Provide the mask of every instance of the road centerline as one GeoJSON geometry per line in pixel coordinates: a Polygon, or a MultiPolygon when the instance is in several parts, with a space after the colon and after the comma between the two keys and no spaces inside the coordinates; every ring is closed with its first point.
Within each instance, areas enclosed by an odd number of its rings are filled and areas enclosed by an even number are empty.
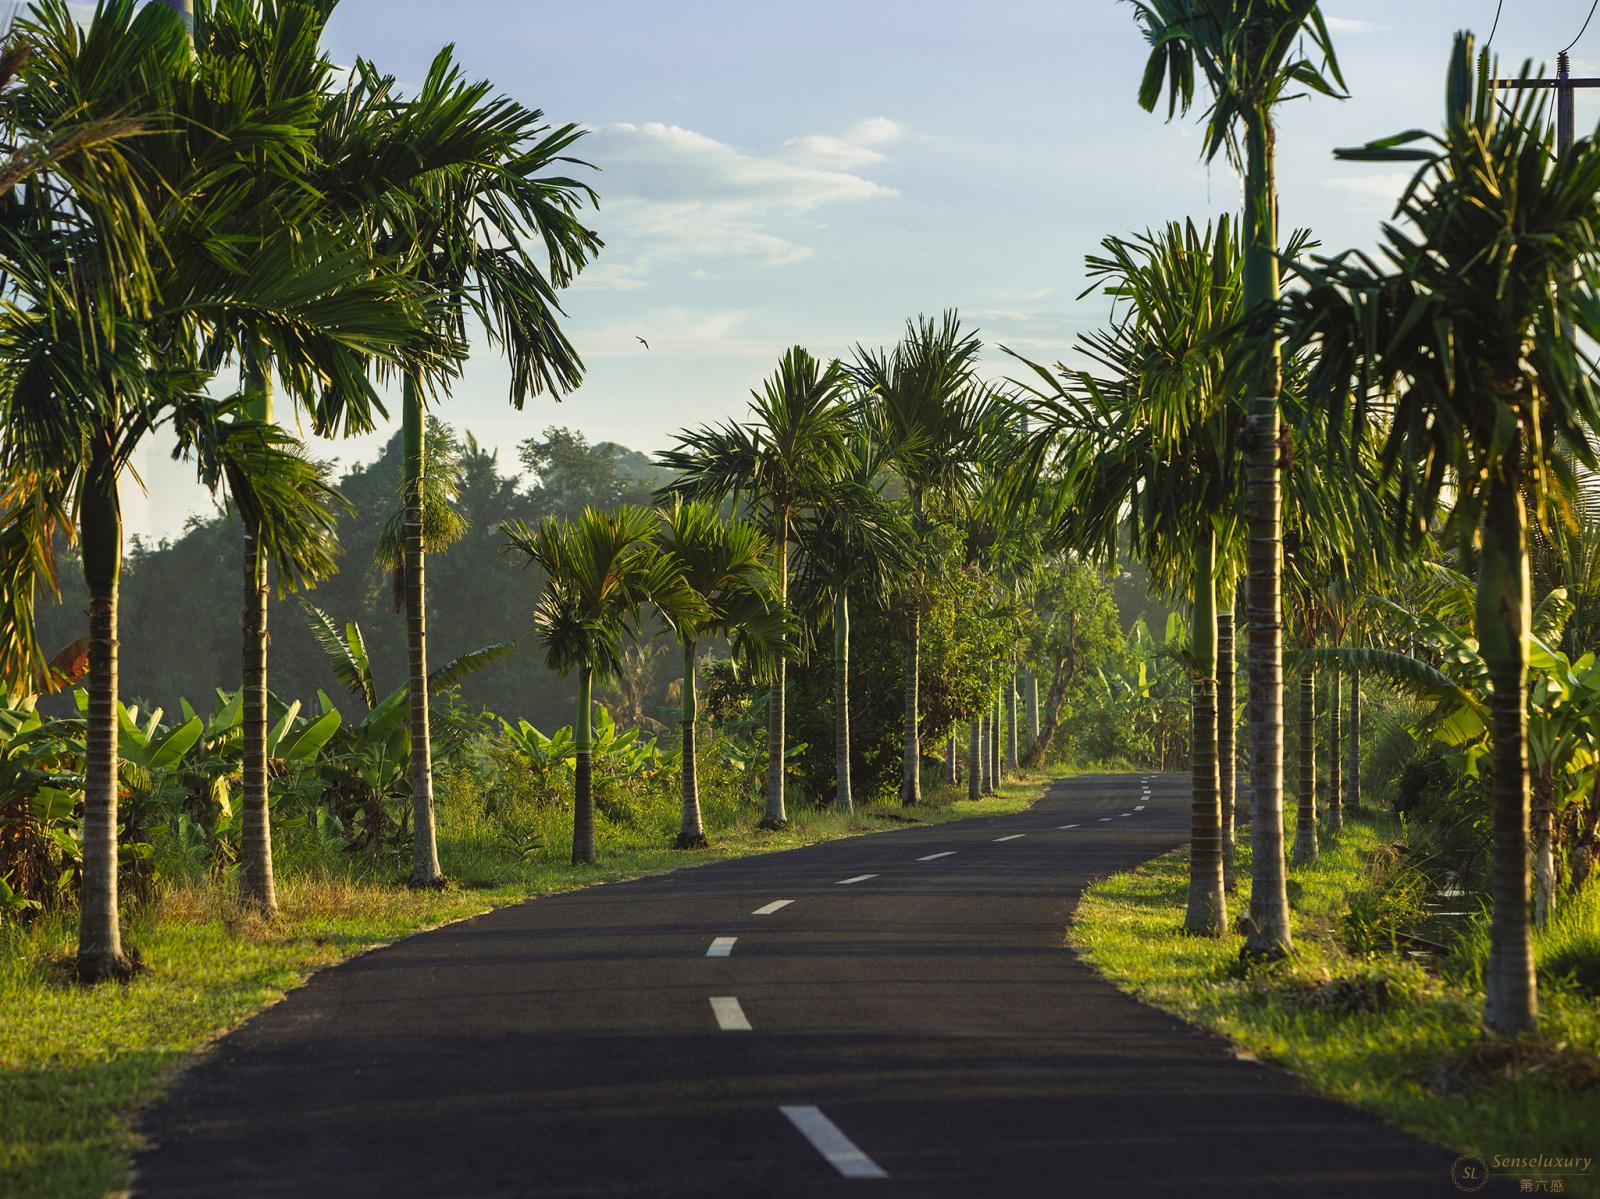
{"type": "Polygon", "coordinates": [[[850,1140],[819,1108],[813,1105],[782,1105],[779,1110],[828,1162],[835,1167],[842,1176],[849,1178],[886,1178],[888,1174],[850,1140]]]}
{"type": "Polygon", "coordinates": [[[737,940],[734,936],[715,937],[706,952],[706,957],[729,957],[737,940]]]}
{"type": "Polygon", "coordinates": [[[1027,834],[1019,833],[994,838],[994,842],[1004,842],[1019,839],[1027,834]]]}
{"type": "Polygon", "coordinates": [[[752,914],[759,916],[770,915],[795,902],[789,899],[782,899],[773,901],[755,910],[752,914]]]}
{"type": "Polygon", "coordinates": [[[879,877],[878,873],[860,875],[838,881],[835,885],[850,885],[870,880],[879,877]]]}
{"type": "Polygon", "coordinates": [[[943,851],[917,858],[918,862],[926,862],[936,860],[956,854],[959,851],[943,851]]]}
{"type": "Polygon", "coordinates": [[[719,1028],[724,1031],[754,1031],[737,997],[729,996],[713,996],[708,999],[719,1028]]]}
{"type": "Polygon", "coordinates": [[[1058,826],[1059,829],[1066,830],[1074,829],[1080,827],[1078,823],[1072,823],[1058,826]]]}

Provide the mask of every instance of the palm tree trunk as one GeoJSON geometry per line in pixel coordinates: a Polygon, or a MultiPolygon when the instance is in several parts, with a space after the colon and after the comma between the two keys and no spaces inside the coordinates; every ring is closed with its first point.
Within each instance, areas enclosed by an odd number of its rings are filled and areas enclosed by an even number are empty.
{"type": "MultiPolygon", "coordinates": [[[[760,826],[765,829],[780,829],[787,825],[785,797],[786,743],[785,715],[786,660],[781,654],[775,665],[773,678],[769,693],[769,729],[765,811],[760,826]]],[[[788,578],[789,571],[788,514],[786,510],[778,514],[774,540],[778,569],[778,596],[780,608],[787,612],[788,578]]]]}
{"type": "MultiPolygon", "coordinates": [[[[258,537],[258,530],[247,524],[244,545],[241,668],[242,696],[242,829],[239,883],[241,904],[271,918],[277,913],[270,818],[267,750],[268,692],[268,565],[258,537]]],[[[273,420],[271,368],[255,350],[246,357],[247,386],[254,394],[247,412],[260,422],[273,420]]]]}
{"type": "MultiPolygon", "coordinates": [[[[1243,955],[1249,958],[1278,958],[1292,950],[1282,827],[1284,761],[1281,572],[1281,463],[1279,401],[1282,360],[1274,331],[1259,334],[1270,342],[1261,358],[1261,375],[1249,404],[1247,462],[1248,714],[1253,812],[1250,920],[1243,955]]],[[[1244,273],[1245,309],[1252,313],[1271,309],[1279,300],[1275,134],[1270,113],[1263,108],[1246,114],[1245,247],[1244,273]]]]}
{"type": "Polygon", "coordinates": [[[901,800],[903,807],[917,806],[921,800],[921,756],[918,712],[920,652],[920,612],[913,610],[906,648],[903,761],[901,800]]]}
{"type": "Polygon", "coordinates": [[[1326,823],[1329,833],[1336,833],[1343,828],[1343,778],[1342,681],[1339,669],[1336,665],[1330,673],[1328,688],[1329,751],[1327,773],[1328,783],[1326,823]]]}
{"type": "Polygon", "coordinates": [[[193,0],[161,0],[163,4],[178,14],[185,24],[192,36],[194,21],[194,7],[193,0]]]}
{"type": "Polygon", "coordinates": [[[988,711],[986,704],[986,709],[980,717],[980,748],[982,783],[982,790],[985,795],[994,793],[992,742],[992,713],[988,711]]]}
{"type": "Polygon", "coordinates": [[[958,743],[956,731],[953,727],[948,735],[945,758],[946,771],[945,779],[947,786],[954,788],[959,782],[957,762],[957,749],[958,743]]]}
{"type": "Polygon", "coordinates": [[[572,857],[573,864],[594,864],[596,859],[592,778],[592,668],[586,664],[579,669],[577,714],[574,724],[575,772],[574,823],[572,857]]]}
{"type": "Polygon", "coordinates": [[[424,443],[425,422],[419,381],[408,372],[403,385],[403,437],[404,563],[408,665],[410,762],[413,797],[413,864],[409,882],[412,887],[438,888],[445,884],[437,853],[434,811],[427,659],[425,565],[422,495],[425,466],[424,443]]]}
{"type": "Polygon", "coordinates": [[[1302,669],[1299,681],[1298,794],[1297,825],[1293,851],[1293,863],[1298,866],[1313,861],[1319,856],[1316,792],[1316,678],[1314,670],[1308,666],[1302,669]]]}
{"type": "Polygon", "coordinates": [[[1006,768],[1015,774],[1019,765],[1018,732],[1018,689],[1016,673],[1014,669],[1012,673],[1007,679],[1005,695],[1007,738],[1006,757],[1006,768]]]}
{"type": "Polygon", "coordinates": [[[682,806],[680,831],[675,844],[680,849],[704,847],[707,843],[703,827],[697,780],[696,732],[697,714],[696,643],[693,639],[683,642],[684,659],[681,702],[681,740],[682,806]]]}
{"type": "Polygon", "coordinates": [[[852,815],[854,811],[851,769],[851,739],[849,701],[849,620],[848,593],[841,587],[835,601],[834,626],[835,649],[836,777],[836,808],[843,813],[852,815]]]}
{"type": "Polygon", "coordinates": [[[1038,683],[1037,676],[1031,666],[1026,669],[1026,706],[1030,740],[1030,745],[1038,741],[1040,734],[1040,713],[1038,683]]]}
{"type": "Polygon", "coordinates": [[[1541,777],[1533,789],[1534,802],[1532,814],[1534,898],[1534,922],[1537,927],[1546,927],[1553,908],[1557,883],[1553,845],[1555,804],[1554,781],[1541,777]]]}
{"type": "Polygon", "coordinates": [[[79,940],[76,964],[78,979],[87,982],[129,977],[133,966],[122,950],[118,904],[118,600],[121,558],[121,519],[116,470],[108,436],[95,441],[80,516],[83,567],[89,598],[89,700],[85,754],[85,795],[82,828],[82,877],[79,940]]]}
{"type": "Polygon", "coordinates": [[[991,779],[996,791],[1004,779],[1004,760],[1002,754],[1003,707],[1000,697],[997,693],[993,701],[993,709],[991,717],[991,779]]]}
{"type": "Polygon", "coordinates": [[[1192,695],[1191,768],[1192,778],[1190,872],[1185,931],[1193,935],[1221,936],[1226,929],[1226,904],[1223,875],[1221,817],[1217,755],[1218,722],[1216,693],[1217,647],[1217,618],[1215,588],[1215,535],[1208,523],[1198,538],[1193,601],[1193,651],[1197,663],[1192,695]]]}
{"type": "Polygon", "coordinates": [[[1531,622],[1526,513],[1517,478],[1493,480],[1485,500],[1476,605],[1477,632],[1491,683],[1492,743],[1492,906],[1489,953],[1485,971],[1485,1025],[1492,1031],[1514,1035],[1533,1030],[1537,1026],[1538,1006],[1529,917],[1529,785],[1526,714],[1526,676],[1531,622]]]}
{"type": "Polygon", "coordinates": [[[968,755],[968,800],[976,800],[982,797],[982,772],[981,757],[982,725],[981,718],[974,718],[971,722],[968,755]]]}
{"type": "Polygon", "coordinates": [[[1353,815],[1359,815],[1361,811],[1361,758],[1362,712],[1361,679],[1359,669],[1353,667],[1350,671],[1350,696],[1347,735],[1348,757],[1346,775],[1346,788],[1349,812],[1353,815]]]}
{"type": "Polygon", "coordinates": [[[1235,625],[1231,593],[1228,603],[1217,610],[1217,689],[1216,693],[1218,785],[1221,832],[1221,851],[1225,893],[1232,894],[1236,888],[1235,870],[1236,776],[1235,705],[1235,674],[1236,666],[1234,645],[1235,625]]]}

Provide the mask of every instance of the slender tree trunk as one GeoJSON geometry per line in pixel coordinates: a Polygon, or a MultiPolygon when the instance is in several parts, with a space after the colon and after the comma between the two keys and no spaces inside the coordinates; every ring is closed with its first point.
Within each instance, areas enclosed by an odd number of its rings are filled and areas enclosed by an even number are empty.
{"type": "Polygon", "coordinates": [[[85,983],[130,976],[133,967],[122,948],[118,902],[118,611],[122,534],[116,470],[109,435],[95,440],[80,515],[83,569],[89,597],[89,703],[86,733],[79,942],[76,963],[78,978],[85,983]]]}
{"type": "Polygon", "coordinates": [[[1328,714],[1329,732],[1327,827],[1332,834],[1342,829],[1344,821],[1343,804],[1344,789],[1342,774],[1342,766],[1344,753],[1342,721],[1342,677],[1337,665],[1330,672],[1328,688],[1329,704],[1328,714]]]}
{"type": "Polygon", "coordinates": [[[1037,675],[1030,665],[1026,670],[1026,704],[1030,741],[1030,745],[1038,741],[1040,734],[1040,711],[1037,675]]]}
{"type": "Polygon", "coordinates": [[[1217,756],[1218,719],[1217,710],[1217,617],[1215,587],[1215,535],[1207,521],[1198,538],[1192,616],[1196,674],[1192,686],[1191,772],[1192,776],[1190,871],[1185,931],[1194,935],[1221,936],[1227,928],[1222,852],[1222,827],[1217,756]]]}
{"type": "Polygon", "coordinates": [[[1297,826],[1293,852],[1293,864],[1300,865],[1313,861],[1319,856],[1316,792],[1316,704],[1315,671],[1307,665],[1301,672],[1299,682],[1298,795],[1297,826]]]}
{"type": "Polygon", "coordinates": [[[996,791],[995,768],[995,759],[993,751],[994,733],[994,718],[991,705],[986,705],[986,710],[982,718],[983,789],[985,794],[992,794],[996,791]]]}
{"type": "Polygon", "coordinates": [[[849,613],[847,592],[842,587],[836,596],[834,618],[836,745],[836,808],[842,813],[853,814],[854,810],[851,770],[851,739],[849,701],[849,613]]]}
{"type": "Polygon", "coordinates": [[[901,788],[902,806],[917,806],[921,801],[921,757],[919,724],[920,612],[913,610],[906,648],[904,715],[903,768],[901,788]]]}
{"type": "Polygon", "coordinates": [[[592,667],[586,664],[579,669],[577,711],[574,726],[575,758],[575,791],[572,863],[594,865],[596,860],[592,776],[592,667]]]}
{"type": "Polygon", "coordinates": [[[1235,702],[1235,675],[1236,667],[1234,647],[1235,623],[1231,593],[1228,603],[1217,610],[1217,748],[1219,803],[1221,822],[1221,850],[1225,892],[1231,894],[1236,888],[1235,869],[1236,777],[1235,702]]]}
{"type": "Polygon", "coordinates": [[[983,793],[981,756],[982,726],[981,718],[975,718],[971,721],[968,757],[968,800],[978,800],[983,793]]]}
{"type": "Polygon", "coordinates": [[[1350,700],[1347,735],[1348,747],[1348,759],[1346,775],[1346,787],[1349,812],[1354,815],[1361,814],[1361,759],[1362,713],[1361,678],[1359,669],[1353,667],[1350,672],[1350,700]]]}
{"type": "Polygon", "coordinates": [[[1003,706],[998,694],[994,697],[991,721],[991,756],[992,760],[991,777],[996,791],[1004,780],[1004,760],[1002,751],[1003,729],[1003,706]]]}
{"type": "MultiPolygon", "coordinates": [[[[765,812],[759,827],[767,829],[781,829],[787,825],[785,797],[786,747],[785,709],[786,697],[786,659],[780,655],[776,664],[769,694],[769,730],[765,812]]],[[[778,569],[778,591],[780,608],[787,613],[789,568],[788,511],[779,512],[775,540],[778,569]]]]}
{"type": "MultiPolygon", "coordinates": [[[[259,531],[247,522],[244,547],[241,670],[242,694],[242,837],[239,879],[241,904],[271,918],[277,914],[271,830],[267,744],[268,702],[268,562],[259,541],[259,531]]],[[[247,411],[252,418],[266,422],[273,420],[271,368],[256,351],[249,354],[246,363],[247,383],[254,396],[247,411]]]]}
{"type": "Polygon", "coordinates": [[[703,848],[708,842],[704,832],[697,782],[697,710],[696,643],[693,639],[683,642],[684,661],[681,691],[681,773],[682,807],[680,832],[676,841],[676,849],[703,848]]]}
{"type": "Polygon", "coordinates": [[[1538,1006],[1529,917],[1529,784],[1526,713],[1526,678],[1531,618],[1526,514],[1517,478],[1492,480],[1485,500],[1476,607],[1478,637],[1491,682],[1492,746],[1492,906],[1489,953],[1485,971],[1485,1025],[1492,1031],[1513,1035],[1533,1030],[1537,1026],[1538,1006]]]}
{"type": "Polygon", "coordinates": [[[181,16],[192,37],[194,22],[194,9],[193,0],[160,0],[166,6],[181,16]]]}
{"type": "Polygon", "coordinates": [[[1019,758],[1018,735],[1019,731],[1018,714],[1018,685],[1015,669],[1007,679],[1005,695],[1007,739],[1007,753],[1006,764],[1009,771],[1015,773],[1019,766],[1019,758]]]}
{"type": "Polygon", "coordinates": [[[1553,780],[1541,778],[1533,789],[1534,804],[1532,812],[1534,899],[1534,924],[1541,928],[1547,926],[1553,907],[1557,883],[1557,874],[1554,853],[1554,827],[1555,801],[1553,780]]]}
{"type": "Polygon", "coordinates": [[[1027,753],[1026,762],[1031,768],[1041,766],[1052,744],[1058,725],[1066,688],[1070,680],[1065,661],[1059,661],[1055,664],[1053,676],[1045,704],[1041,727],[1027,753]]]}
{"type": "Polygon", "coordinates": [[[958,741],[956,732],[953,727],[949,734],[947,741],[945,760],[946,770],[945,781],[948,786],[955,787],[959,781],[958,775],[957,756],[958,741]]]}
{"type": "MultiPolygon", "coordinates": [[[[1275,334],[1268,332],[1259,381],[1249,407],[1247,465],[1248,712],[1253,813],[1250,919],[1243,955],[1248,958],[1280,958],[1292,949],[1284,855],[1282,809],[1284,768],[1281,570],[1281,465],[1279,400],[1281,381],[1280,351],[1275,334]]],[[[1245,248],[1245,307],[1250,312],[1264,311],[1279,302],[1275,133],[1269,111],[1246,113],[1245,248]]]]}
{"type": "Polygon", "coordinates": [[[446,882],[438,858],[435,828],[427,661],[425,553],[422,500],[425,465],[424,436],[425,423],[420,383],[408,372],[403,384],[404,518],[404,563],[408,662],[408,688],[411,778],[413,795],[413,861],[410,886],[436,889],[446,882]]]}

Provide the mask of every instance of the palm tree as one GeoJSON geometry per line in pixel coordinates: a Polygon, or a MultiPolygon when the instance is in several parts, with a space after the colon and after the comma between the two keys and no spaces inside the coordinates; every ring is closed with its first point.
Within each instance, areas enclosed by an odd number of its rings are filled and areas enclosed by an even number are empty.
{"type": "Polygon", "coordinates": [[[1529,923],[1529,780],[1526,699],[1530,628],[1528,498],[1542,521],[1561,511],[1558,497],[1571,490],[1573,462],[1595,466],[1588,432],[1600,418],[1595,359],[1567,327],[1591,339],[1600,334],[1600,210],[1600,143],[1586,137],[1556,157],[1541,97],[1530,88],[1510,119],[1503,118],[1488,70],[1475,71],[1471,35],[1458,35],[1450,61],[1444,134],[1413,133],[1342,153],[1350,158],[1421,162],[1375,257],[1352,253],[1303,265],[1305,289],[1292,297],[1287,311],[1295,341],[1318,349],[1314,393],[1325,399],[1334,444],[1375,425],[1383,441],[1383,461],[1398,489],[1396,528],[1411,532],[1448,491],[1451,522],[1479,540],[1475,625],[1492,687],[1492,908],[1484,1022],[1491,1031],[1516,1034],[1537,1026],[1537,999],[1529,923]]]}
{"type": "MultiPolygon", "coordinates": [[[[788,611],[790,551],[798,518],[824,501],[841,471],[853,413],[845,398],[848,381],[838,361],[824,366],[801,346],[786,351],[773,375],[752,396],[750,422],[729,422],[680,433],[678,448],[661,454],[657,460],[680,476],[662,492],[717,503],[736,497],[767,530],[773,546],[780,604],[788,611]]],[[[786,761],[784,660],[774,666],[770,695],[766,805],[761,827],[775,829],[787,824],[784,790],[786,761]]]]}
{"type": "Polygon", "coordinates": [[[785,616],[777,600],[768,540],[756,525],[742,520],[724,521],[712,504],[678,499],[659,513],[663,525],[659,545],[700,603],[671,616],[684,655],[681,693],[682,781],[682,821],[675,847],[682,849],[706,846],[698,791],[696,745],[697,697],[696,656],[699,639],[716,634],[732,640],[736,656],[767,671],[785,653],[785,616]]]}
{"type": "Polygon", "coordinates": [[[850,617],[853,600],[882,604],[891,593],[895,579],[914,566],[912,532],[901,507],[884,497],[883,436],[870,419],[859,419],[845,445],[837,478],[831,481],[822,500],[802,516],[795,531],[798,550],[797,592],[809,602],[801,605],[815,612],[815,624],[831,623],[835,672],[835,807],[846,815],[855,811],[851,774],[850,691],[850,617]]]}
{"type": "MultiPolygon", "coordinates": [[[[393,111],[392,139],[376,152],[380,159],[403,153],[429,165],[385,203],[374,241],[382,252],[404,255],[410,276],[441,301],[435,332],[460,344],[471,326],[479,326],[510,361],[510,402],[520,410],[530,395],[567,393],[579,384],[584,366],[561,327],[557,292],[569,284],[601,246],[600,238],[579,220],[582,207],[596,199],[592,188],[564,173],[579,162],[568,153],[585,132],[573,124],[551,128],[541,112],[492,93],[491,83],[465,81],[448,48],[437,55],[416,95],[398,102],[392,81],[366,69],[359,80],[369,99],[393,111]]],[[[404,550],[414,813],[412,886],[433,888],[444,884],[436,847],[427,676],[424,410],[432,387],[427,363],[416,360],[402,369],[405,532],[404,550]]]]}
{"type": "MultiPolygon", "coordinates": [[[[1280,102],[1309,90],[1333,97],[1344,86],[1330,36],[1316,0],[1129,0],[1151,48],[1138,95],[1141,106],[1152,112],[1166,90],[1169,120],[1195,103],[1196,75],[1203,76],[1213,99],[1206,112],[1205,156],[1209,161],[1225,150],[1244,169],[1243,300],[1246,313],[1265,313],[1279,301],[1275,109],[1280,102]]],[[[1282,846],[1283,732],[1282,627],[1279,528],[1281,509],[1279,396],[1283,379],[1276,337],[1264,323],[1252,338],[1248,363],[1254,374],[1248,420],[1247,465],[1249,718],[1254,837],[1250,923],[1244,953],[1251,957],[1280,957],[1292,949],[1282,846]]]]}
{"type": "Polygon", "coordinates": [[[577,710],[574,725],[575,757],[575,794],[572,863],[595,863],[594,809],[591,772],[593,687],[595,676],[612,677],[620,670],[624,641],[637,638],[646,605],[654,605],[677,627],[708,618],[706,606],[685,581],[682,564],[657,545],[658,515],[643,506],[625,505],[609,513],[587,509],[573,522],[548,517],[535,529],[520,521],[504,521],[497,527],[513,548],[544,569],[548,577],[531,619],[545,647],[546,664],[564,677],[576,670],[578,678],[577,710]]]}
{"type": "MultiPolygon", "coordinates": [[[[887,442],[890,461],[905,487],[910,504],[913,529],[918,538],[925,536],[930,520],[974,486],[998,405],[989,387],[975,374],[982,345],[975,333],[963,332],[957,312],[947,311],[939,323],[923,316],[907,323],[905,338],[891,351],[870,352],[857,345],[850,374],[875,410],[887,442]]],[[[920,717],[918,708],[921,610],[926,598],[921,580],[912,572],[907,589],[905,700],[901,800],[906,807],[921,803],[920,717]]]]}

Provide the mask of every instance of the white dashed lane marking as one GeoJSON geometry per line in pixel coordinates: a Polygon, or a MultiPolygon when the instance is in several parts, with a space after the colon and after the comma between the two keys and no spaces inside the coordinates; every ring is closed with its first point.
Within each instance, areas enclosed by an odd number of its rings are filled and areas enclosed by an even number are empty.
{"type": "Polygon", "coordinates": [[[954,855],[957,851],[944,851],[935,853],[918,858],[917,860],[921,862],[926,862],[935,860],[954,855]]]}
{"type": "Polygon", "coordinates": [[[995,838],[995,842],[1004,842],[1019,839],[1027,835],[1019,833],[995,838]]]}
{"type": "Polygon", "coordinates": [[[760,916],[772,914],[793,903],[794,900],[784,899],[771,902],[755,910],[752,914],[760,916]]]}
{"type": "Polygon", "coordinates": [[[709,1001],[719,1028],[725,1031],[752,1031],[752,1027],[737,998],[730,996],[713,996],[709,1001]]]}
{"type": "Polygon", "coordinates": [[[1063,830],[1074,829],[1080,827],[1076,823],[1059,826],[1057,827],[1063,830]]]}
{"type": "Polygon", "coordinates": [[[839,880],[835,885],[850,885],[866,881],[880,876],[876,874],[864,874],[843,880],[839,880]]]}
{"type": "Polygon", "coordinates": [[[729,957],[738,937],[718,937],[713,940],[706,953],[706,957],[729,957]]]}
{"type": "Polygon", "coordinates": [[[810,1105],[784,1105],[779,1109],[823,1157],[846,1178],[886,1178],[887,1174],[847,1137],[818,1107],[810,1105]]]}

